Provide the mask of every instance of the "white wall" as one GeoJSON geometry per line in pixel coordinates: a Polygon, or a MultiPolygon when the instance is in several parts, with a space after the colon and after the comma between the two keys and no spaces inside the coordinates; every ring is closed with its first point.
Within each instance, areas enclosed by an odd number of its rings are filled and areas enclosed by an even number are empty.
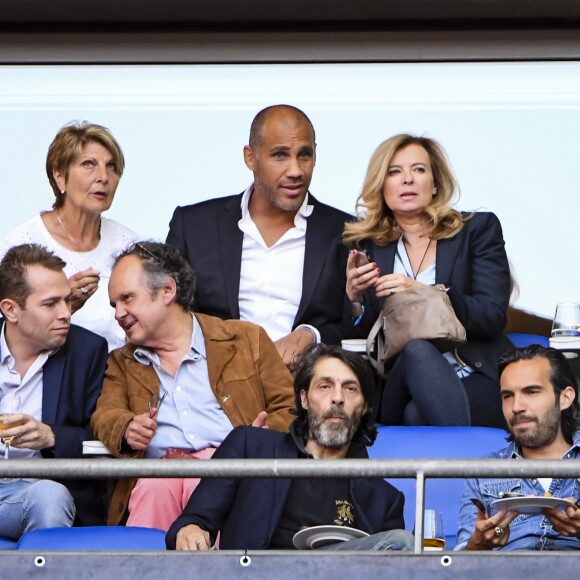
{"type": "Polygon", "coordinates": [[[174,206],[239,192],[249,184],[251,176],[243,164],[242,151],[253,115],[264,106],[284,102],[303,108],[317,129],[318,159],[311,190],[320,199],[352,213],[369,157],[379,142],[397,132],[408,131],[434,137],[446,147],[463,190],[459,209],[484,209],[496,212],[502,221],[507,247],[521,290],[517,305],[551,317],[556,302],[567,300],[580,301],[578,222],[580,207],[576,190],[580,185],[580,153],[576,144],[580,129],[580,63],[539,63],[298,65],[60,66],[0,66],[0,174],[2,178],[2,211],[0,215],[0,236],[41,209],[49,209],[53,199],[44,170],[46,149],[60,127],[72,119],[84,119],[108,126],[122,145],[128,164],[109,215],[147,237],[164,240],[174,206]]]}

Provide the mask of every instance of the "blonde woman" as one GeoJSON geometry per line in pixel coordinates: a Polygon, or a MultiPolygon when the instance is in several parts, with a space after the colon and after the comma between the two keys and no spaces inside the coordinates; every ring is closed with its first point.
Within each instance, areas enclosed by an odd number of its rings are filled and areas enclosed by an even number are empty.
{"type": "Polygon", "coordinates": [[[357,207],[363,214],[358,220],[345,226],[343,241],[351,247],[347,267],[347,296],[351,302],[358,333],[365,336],[378,316],[383,297],[421,285],[445,284],[455,313],[467,331],[467,342],[453,352],[441,353],[428,341],[418,340],[410,342],[397,358],[385,378],[379,410],[379,421],[385,424],[474,425],[504,427],[499,391],[497,369],[497,357],[512,346],[502,331],[505,325],[510,291],[510,275],[500,223],[495,214],[484,212],[460,213],[452,207],[460,194],[444,150],[434,139],[399,134],[381,143],[371,158],[357,207]]]}

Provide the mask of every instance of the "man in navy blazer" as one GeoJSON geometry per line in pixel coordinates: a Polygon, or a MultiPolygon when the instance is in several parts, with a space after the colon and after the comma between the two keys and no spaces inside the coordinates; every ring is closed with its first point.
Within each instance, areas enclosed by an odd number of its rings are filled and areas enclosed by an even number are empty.
{"type": "Polygon", "coordinates": [[[244,161],[254,176],[254,182],[241,194],[207,201],[175,209],[166,242],[178,248],[191,264],[199,279],[195,305],[197,311],[222,318],[248,320],[264,327],[288,366],[292,369],[297,353],[313,342],[339,343],[342,337],[342,321],[345,298],[346,251],[341,241],[344,223],[352,219],[350,215],[317,201],[308,191],[316,159],[315,131],[308,117],[300,110],[287,105],[276,105],[262,110],[253,121],[248,145],[244,147],[244,161]]]}
{"type": "MultiPolygon", "coordinates": [[[[10,458],[63,458],[82,457],[82,440],[91,439],[90,419],[102,386],[108,351],[106,340],[85,329],[70,324],[72,289],[63,269],[66,263],[38,244],[25,244],[9,249],[0,264],[0,309],[4,318],[0,323],[0,408],[3,424],[0,434],[2,438],[13,437],[10,452],[10,458]]],[[[17,539],[26,531],[48,527],[65,527],[73,524],[92,525],[104,523],[105,513],[100,482],[73,480],[62,481],[18,479],[0,481],[0,535],[17,539]]]]}
{"type": "MultiPolygon", "coordinates": [[[[324,549],[412,549],[413,537],[404,530],[403,509],[404,495],[381,478],[312,478],[276,479],[237,478],[231,479],[203,479],[192,495],[183,513],[169,529],[166,538],[167,549],[190,550],[208,550],[214,542],[220,530],[220,549],[293,549],[293,536],[302,529],[322,525],[336,525],[361,530],[371,536],[328,546],[324,549]]],[[[319,459],[368,458],[365,445],[371,445],[377,435],[369,405],[374,387],[373,375],[367,363],[357,355],[343,350],[336,345],[314,345],[302,355],[298,364],[295,379],[296,418],[287,434],[243,425],[233,430],[215,454],[214,458],[270,458],[274,459],[309,458],[319,459]]]]}

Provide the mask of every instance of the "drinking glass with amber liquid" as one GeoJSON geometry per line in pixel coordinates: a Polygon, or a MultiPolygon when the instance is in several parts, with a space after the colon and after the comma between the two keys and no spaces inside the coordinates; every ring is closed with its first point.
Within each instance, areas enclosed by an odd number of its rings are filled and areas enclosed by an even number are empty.
{"type": "Polygon", "coordinates": [[[442,516],[441,512],[433,509],[425,509],[424,516],[424,549],[427,551],[433,551],[442,550],[445,545],[445,539],[442,516]]]}
{"type": "MultiPolygon", "coordinates": [[[[18,395],[11,396],[5,394],[0,396],[0,415],[0,430],[10,429],[19,425],[18,423],[7,424],[3,421],[12,415],[20,412],[20,399],[18,395]],[[5,411],[7,407],[11,411],[9,412],[5,411]]],[[[15,436],[10,436],[8,437],[3,437],[1,442],[5,445],[4,459],[8,459],[10,446],[15,436]]]]}

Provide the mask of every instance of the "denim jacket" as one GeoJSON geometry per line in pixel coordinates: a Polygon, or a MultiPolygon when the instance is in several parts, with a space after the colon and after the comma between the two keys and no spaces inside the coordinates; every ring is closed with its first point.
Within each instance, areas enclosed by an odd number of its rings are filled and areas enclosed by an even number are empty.
{"type": "MultiPolygon", "coordinates": [[[[502,479],[478,479],[472,478],[465,481],[460,511],[456,550],[464,550],[475,527],[477,510],[470,500],[471,497],[480,499],[486,507],[486,513],[491,516],[498,512],[489,505],[494,501],[502,498],[504,492],[518,492],[523,494],[544,495],[545,490],[537,479],[522,479],[518,478],[502,479]]],[[[510,524],[510,534],[507,546],[495,549],[510,550],[565,550],[580,549],[580,539],[563,536],[553,529],[551,522],[543,514],[533,515],[520,514],[510,524]]],[[[569,497],[580,498],[580,479],[559,479],[553,478],[549,491],[555,497],[569,497]]],[[[507,447],[488,456],[490,458],[522,459],[514,442],[507,447]]],[[[573,437],[573,445],[561,459],[580,459],[580,432],[576,432],[573,437]]]]}

